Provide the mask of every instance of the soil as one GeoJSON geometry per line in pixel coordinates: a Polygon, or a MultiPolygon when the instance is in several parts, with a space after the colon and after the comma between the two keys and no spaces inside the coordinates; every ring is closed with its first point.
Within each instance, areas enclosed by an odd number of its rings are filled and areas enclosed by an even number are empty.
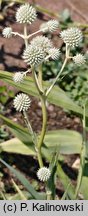
{"type": "MultiPolygon", "coordinates": [[[[23,40],[18,37],[13,37],[9,40],[4,38],[0,34],[0,70],[5,70],[10,72],[13,73],[17,71],[21,71],[26,69],[26,66],[23,61],[22,58],[23,48],[24,50],[23,40]]],[[[48,119],[47,130],[66,129],[72,129],[78,131],[82,134],[82,126],[80,118],[71,113],[65,112],[62,108],[54,106],[55,105],[49,104],[47,105],[48,119]]],[[[79,0],[72,0],[70,3],[70,0],[61,0],[63,1],[53,0],[55,1],[49,0],[46,1],[44,0],[41,1],[39,0],[34,1],[41,6],[55,12],[59,12],[59,13],[66,8],[70,8],[71,15],[73,20],[79,22],[84,22],[88,21],[88,15],[87,17],[88,7],[88,1],[86,0],[81,0],[79,4],[79,0]]],[[[7,161],[25,174],[30,181],[32,181],[32,179],[36,179],[36,177],[35,172],[38,167],[38,165],[32,157],[17,155],[2,153],[2,157],[7,161]]],[[[32,97],[31,96],[32,102],[31,108],[30,110],[28,114],[29,114],[30,120],[34,130],[37,132],[41,130],[41,119],[42,121],[41,105],[38,100],[37,100],[32,97]]],[[[15,21],[14,14],[18,5],[14,5],[13,7],[10,7],[6,10],[4,18],[0,22],[0,32],[1,34],[3,28],[7,26],[11,26],[12,27],[14,31],[22,32],[22,25],[16,24],[15,21]]],[[[14,110],[12,106],[12,101],[11,99],[7,101],[5,108],[5,116],[6,116],[14,121],[20,123],[21,125],[25,125],[24,124],[21,114],[17,114],[14,110]]],[[[67,174],[74,181],[72,182],[76,182],[77,172],[73,171],[71,167],[73,163],[78,156],[73,155],[69,157],[65,157],[64,165],[63,168],[64,170],[67,174]]],[[[12,176],[10,172],[8,172],[7,168],[3,168],[3,174],[4,172],[3,181],[6,187],[6,191],[11,193],[11,184],[10,184],[12,176]]],[[[51,18],[47,15],[40,13],[38,13],[38,21],[33,24],[31,28],[30,26],[29,32],[32,32],[37,30],[41,22],[42,22],[51,18]]],[[[57,186],[58,190],[59,196],[63,193],[63,188],[60,182],[57,186]]],[[[13,88],[8,86],[8,88],[12,88],[16,93],[17,91],[13,88]]],[[[43,185],[41,185],[41,190],[43,190],[43,185]]],[[[57,47],[59,44],[59,42],[57,42],[57,47]]],[[[0,84],[3,85],[3,81],[0,84]]],[[[28,2],[32,3],[32,1],[28,2]]],[[[58,32],[56,32],[57,36],[58,32]]],[[[2,167],[1,170],[2,172],[2,167]]]]}

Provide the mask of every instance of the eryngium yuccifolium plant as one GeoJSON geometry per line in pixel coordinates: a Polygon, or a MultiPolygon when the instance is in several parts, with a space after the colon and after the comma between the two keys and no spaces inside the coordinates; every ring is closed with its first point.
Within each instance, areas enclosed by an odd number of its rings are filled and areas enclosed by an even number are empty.
{"type": "Polygon", "coordinates": [[[41,25],[40,27],[41,31],[45,33],[46,32],[52,32],[58,29],[59,23],[57,20],[51,20],[47,22],[42,24],[41,25]]]}
{"type": "Polygon", "coordinates": [[[30,4],[27,3],[25,4],[21,6],[20,5],[20,9],[19,7],[16,13],[16,21],[20,23],[26,23],[31,24],[34,20],[35,22],[36,17],[37,17],[35,8],[30,5],[30,4]]]}
{"type": "Polygon", "coordinates": [[[59,58],[60,54],[60,50],[56,48],[53,48],[49,50],[48,53],[53,60],[55,60],[59,58]]]}
{"type": "Polygon", "coordinates": [[[9,38],[12,36],[12,28],[11,27],[7,27],[3,29],[2,33],[4,37],[9,38]]]}
{"type": "Polygon", "coordinates": [[[21,83],[23,80],[24,76],[24,72],[16,72],[13,77],[14,82],[19,83],[21,83]]]}
{"type": "Polygon", "coordinates": [[[60,33],[62,40],[63,38],[64,44],[65,42],[68,46],[73,47],[79,46],[79,45],[81,42],[83,37],[82,34],[81,30],[75,27],[71,28],[70,28],[66,30],[64,30],[60,33]]]}
{"type": "Polygon", "coordinates": [[[45,56],[48,52],[50,48],[53,48],[53,44],[52,43],[47,37],[43,36],[39,36],[35,37],[33,40],[32,38],[31,45],[35,47],[36,47],[36,46],[42,49],[42,50],[45,54],[45,56]]]}
{"type": "Polygon", "coordinates": [[[73,60],[75,64],[79,66],[83,64],[85,64],[86,61],[85,56],[84,56],[81,54],[77,54],[77,55],[73,57],[73,60]]]}
{"type": "Polygon", "coordinates": [[[38,46],[28,45],[28,47],[24,50],[23,57],[24,61],[29,65],[32,67],[33,65],[35,67],[42,63],[45,57],[44,51],[39,47],[38,46]]]}
{"type": "Polygon", "coordinates": [[[23,93],[19,93],[15,98],[13,102],[14,108],[17,109],[15,110],[20,112],[23,111],[27,111],[29,109],[31,102],[31,101],[28,95],[23,93]]]}
{"type": "Polygon", "coordinates": [[[46,167],[44,167],[40,168],[37,172],[37,176],[39,180],[44,182],[48,180],[49,179],[51,174],[50,169],[46,167]]]}

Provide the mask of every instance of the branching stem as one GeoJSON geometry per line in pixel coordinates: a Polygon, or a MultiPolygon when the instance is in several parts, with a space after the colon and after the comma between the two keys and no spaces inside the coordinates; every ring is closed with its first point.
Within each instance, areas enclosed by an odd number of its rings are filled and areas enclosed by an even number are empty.
{"type": "Polygon", "coordinates": [[[68,60],[69,60],[70,56],[69,55],[70,50],[68,46],[66,44],[66,56],[60,71],[56,77],[51,85],[46,92],[46,97],[47,97],[53,88],[57,81],[61,75],[66,65],[68,60]]]}
{"type": "Polygon", "coordinates": [[[28,45],[27,32],[27,27],[28,26],[24,25],[24,39],[26,49],[28,45]]]}

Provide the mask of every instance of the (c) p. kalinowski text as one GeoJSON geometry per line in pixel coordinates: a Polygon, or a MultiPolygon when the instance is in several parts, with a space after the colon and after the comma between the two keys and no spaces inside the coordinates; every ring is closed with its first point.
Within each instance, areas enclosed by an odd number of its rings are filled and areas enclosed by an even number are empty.
{"type": "Polygon", "coordinates": [[[62,204],[55,205],[47,203],[43,204],[35,203],[37,204],[33,203],[32,206],[32,211],[50,211],[48,212],[53,211],[51,212],[56,211],[73,211],[75,212],[79,211],[83,211],[83,203],[80,204],[76,203],[71,205],[70,203],[70,205],[62,204]]]}

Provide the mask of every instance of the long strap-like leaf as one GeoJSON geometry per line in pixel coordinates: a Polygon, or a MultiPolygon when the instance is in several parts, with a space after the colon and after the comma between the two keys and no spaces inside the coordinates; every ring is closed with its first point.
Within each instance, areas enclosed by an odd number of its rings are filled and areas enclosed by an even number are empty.
{"type": "MultiPolygon", "coordinates": [[[[71,110],[78,113],[82,114],[82,108],[80,107],[69,98],[64,91],[59,88],[60,87],[55,86],[48,96],[48,99],[47,100],[51,103],[56,104],[54,105],[60,106],[66,109],[71,110]]],[[[13,74],[5,71],[0,71],[0,80],[2,80],[8,83],[12,86],[16,87],[20,90],[26,93],[36,97],[39,97],[38,91],[37,91],[32,78],[30,77],[26,77],[23,82],[19,84],[14,82],[12,78],[13,76],[13,74]]],[[[45,89],[46,87],[47,89],[50,85],[50,83],[48,82],[44,82],[45,89]]],[[[87,114],[88,116],[88,113],[87,114]]]]}
{"type": "Polygon", "coordinates": [[[35,190],[29,182],[25,177],[25,176],[15,169],[6,163],[4,160],[0,159],[1,164],[2,163],[15,175],[25,187],[29,192],[32,196],[34,198],[37,200],[42,200],[46,197],[43,197],[43,195],[41,195],[37,192],[35,190]]]}

